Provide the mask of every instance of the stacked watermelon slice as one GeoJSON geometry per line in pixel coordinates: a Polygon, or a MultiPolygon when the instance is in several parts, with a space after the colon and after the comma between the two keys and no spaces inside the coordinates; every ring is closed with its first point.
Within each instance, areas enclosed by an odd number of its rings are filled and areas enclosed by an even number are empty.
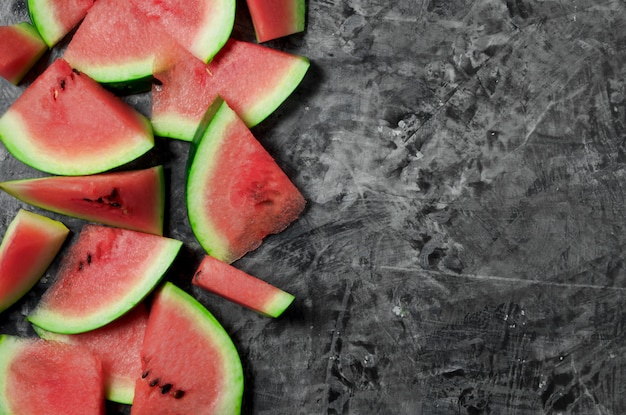
{"type": "MultiPolygon", "coordinates": [[[[129,171],[126,167],[154,149],[155,136],[189,142],[185,198],[191,229],[204,251],[190,280],[197,286],[270,317],[279,317],[294,300],[294,296],[235,267],[232,263],[257,248],[268,235],[281,232],[301,215],[306,205],[304,197],[249,130],[272,114],[301,83],[310,66],[307,58],[230,37],[235,21],[235,0],[27,0],[31,21],[1,28],[0,47],[0,75],[17,85],[49,49],[64,43],[63,54],[43,70],[0,118],[0,141],[16,159],[42,172],[43,176],[2,182],[0,188],[30,206],[87,221],[73,242],[64,246],[69,231],[61,222],[24,210],[18,213],[0,245],[0,311],[11,307],[36,284],[56,257],[59,261],[54,278],[28,319],[41,339],[0,336],[0,413],[104,414],[104,399],[132,405],[131,414],[235,414],[241,411],[244,371],[237,350],[224,328],[200,302],[166,279],[185,242],[164,235],[166,182],[162,164],[129,171]],[[119,95],[147,91],[153,96],[150,117],[142,114],[119,95]],[[22,266],[27,251],[31,268],[22,266]],[[76,394],[77,383],[88,397],[76,394]]],[[[269,33],[263,12],[249,4],[258,43],[304,31],[304,6],[300,0],[275,3],[274,10],[284,17],[269,33]]]]}

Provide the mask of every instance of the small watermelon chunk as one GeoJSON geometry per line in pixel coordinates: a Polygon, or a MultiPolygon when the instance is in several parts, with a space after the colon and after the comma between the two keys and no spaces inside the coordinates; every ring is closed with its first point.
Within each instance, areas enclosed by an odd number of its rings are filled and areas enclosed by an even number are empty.
{"type": "Polygon", "coordinates": [[[207,255],[202,260],[192,279],[193,284],[215,294],[269,317],[278,318],[294,300],[294,296],[229,264],[207,255]]]}
{"type": "Polygon", "coordinates": [[[152,100],[151,119],[154,131],[157,135],[191,141],[209,105],[220,95],[250,128],[263,120],[279,107],[301,82],[310,65],[308,58],[276,50],[248,42],[231,39],[209,64],[204,63],[180,47],[174,50],[173,56],[165,58],[170,60],[169,64],[165,62],[160,65],[164,70],[153,75],[159,82],[152,86],[152,100]]]}
{"type": "Polygon", "coordinates": [[[228,334],[211,313],[193,297],[170,282],[166,282],[156,293],[151,309],[141,354],[143,373],[136,383],[135,395],[130,415],[169,415],[174,414],[219,415],[240,414],[243,391],[243,370],[237,350],[228,334]]]}
{"type": "Polygon", "coordinates": [[[79,24],[96,0],[28,0],[27,4],[30,17],[34,25],[45,42],[50,47],[54,46],[79,24]]]}
{"type": "Polygon", "coordinates": [[[266,236],[280,232],[298,217],[305,207],[305,199],[275,161],[256,139],[244,123],[222,98],[217,98],[207,111],[206,120],[209,120],[206,129],[200,127],[190,150],[186,189],[186,197],[188,216],[194,234],[207,253],[227,263],[231,263],[258,247],[266,236]]]}
{"type": "Polygon", "coordinates": [[[88,75],[111,90],[134,92],[149,88],[156,56],[171,47],[173,40],[159,27],[152,23],[127,0],[98,0],[89,12],[72,37],[62,57],[73,67],[88,75]]]}
{"type": "Polygon", "coordinates": [[[0,26],[0,76],[17,85],[48,49],[46,45],[35,28],[27,22],[22,22],[12,25],[4,26],[0,26]]]}
{"type": "Polygon", "coordinates": [[[76,242],[70,246],[69,250],[62,260],[54,282],[43,295],[38,305],[27,317],[30,322],[48,331],[71,334],[93,330],[109,323],[127,312],[146,297],[161,279],[177,255],[182,245],[180,241],[155,235],[119,228],[88,224],[83,227],[76,242]]]}
{"type": "Polygon", "coordinates": [[[0,245],[0,313],[11,306],[27,293],[41,278],[60,250],[69,233],[69,229],[60,222],[35,213],[20,209],[8,227],[0,245]]]}
{"type": "Polygon", "coordinates": [[[305,15],[306,13],[305,0],[246,0],[258,42],[264,42],[304,31],[305,27],[305,15]]]}
{"type": "Polygon", "coordinates": [[[85,176],[55,176],[0,182],[0,189],[29,204],[58,213],[103,224],[141,231],[162,236],[163,227],[165,191],[163,166],[157,166],[142,170],[107,173],[85,176]]]}
{"type": "Polygon", "coordinates": [[[0,139],[13,156],[32,167],[48,173],[63,175],[84,175],[102,172],[127,163],[144,154],[155,145],[150,123],[146,118],[127,104],[84,74],[75,71],[60,57],[52,63],[17,99],[0,119],[0,139]]]}
{"type": "Polygon", "coordinates": [[[200,60],[207,62],[221,49],[228,39],[234,26],[236,0],[128,0],[145,16],[151,21],[157,23],[163,30],[200,60]]]}
{"type": "Polygon", "coordinates": [[[135,382],[141,375],[141,363],[140,354],[148,319],[148,312],[144,303],[140,303],[124,315],[99,329],[77,334],[62,334],[46,331],[37,326],[33,326],[38,335],[45,339],[84,346],[102,361],[105,395],[108,400],[125,404],[131,404],[133,399],[135,382]]]}
{"type": "Polygon", "coordinates": [[[33,338],[23,338],[3,334],[0,338],[0,413],[4,415],[105,415],[102,366],[100,361],[84,347],[33,338]]]}

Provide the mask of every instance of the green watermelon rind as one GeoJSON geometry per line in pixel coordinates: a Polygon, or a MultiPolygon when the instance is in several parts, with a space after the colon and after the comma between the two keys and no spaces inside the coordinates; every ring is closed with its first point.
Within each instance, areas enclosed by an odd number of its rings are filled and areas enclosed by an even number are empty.
{"type": "Polygon", "coordinates": [[[196,36],[193,44],[189,46],[189,50],[196,56],[202,60],[207,62],[217,54],[226,43],[231,35],[234,26],[236,13],[236,0],[222,0],[223,7],[219,8],[223,14],[217,14],[212,9],[206,17],[208,21],[202,28],[196,36]]]}
{"type": "MultiPolygon", "coordinates": [[[[310,60],[305,56],[294,55],[295,59],[288,73],[274,89],[271,93],[259,99],[257,103],[246,111],[237,114],[249,128],[254,127],[266,119],[284,103],[287,98],[291,95],[302,81],[310,67],[310,60]]],[[[192,141],[195,134],[199,126],[198,122],[178,113],[171,112],[153,116],[151,120],[154,133],[159,136],[173,138],[185,141],[192,141]]]]}
{"type": "Polygon", "coordinates": [[[208,254],[216,258],[230,262],[227,258],[231,255],[227,241],[213,225],[205,213],[205,208],[202,204],[202,198],[193,196],[203,193],[206,186],[207,178],[211,177],[215,168],[216,160],[213,156],[222,144],[224,137],[222,133],[233,120],[234,112],[228,108],[224,100],[218,97],[209,107],[192,142],[188,159],[186,189],[186,205],[191,228],[198,241],[208,254]],[[202,154],[201,160],[196,158],[196,154],[202,154]]]}
{"type": "Polygon", "coordinates": [[[8,408],[7,396],[9,395],[9,391],[7,391],[7,374],[11,363],[14,357],[16,356],[20,349],[20,344],[21,340],[13,336],[12,335],[0,335],[0,414],[9,415],[17,415],[8,408]]]}
{"type": "Polygon", "coordinates": [[[72,317],[37,306],[25,319],[31,323],[45,330],[63,334],[75,334],[99,328],[105,325],[119,317],[141,302],[154,288],[161,280],[175,259],[182,246],[182,241],[170,238],[162,237],[162,243],[160,249],[160,254],[156,256],[158,260],[151,263],[148,269],[143,270],[140,283],[131,290],[127,291],[125,295],[112,299],[106,310],[98,309],[89,314],[86,313],[77,317],[72,317]]]}
{"type": "Polygon", "coordinates": [[[124,165],[138,158],[153,148],[154,142],[151,123],[147,118],[137,112],[137,116],[144,126],[143,132],[138,135],[139,140],[132,140],[139,142],[133,147],[129,147],[110,155],[97,154],[92,158],[85,158],[83,163],[69,163],[65,160],[50,158],[40,151],[37,145],[31,144],[37,141],[30,139],[27,127],[27,122],[15,111],[10,108],[0,119],[0,140],[11,154],[17,159],[29,166],[44,172],[61,175],[85,175],[99,173],[124,165]]]}
{"type": "Polygon", "coordinates": [[[45,43],[50,47],[52,47],[58,43],[66,34],[55,18],[54,15],[50,0],[27,0],[27,7],[30,19],[45,43]]]}
{"type": "Polygon", "coordinates": [[[228,406],[215,408],[215,414],[240,413],[244,387],[244,380],[242,364],[238,351],[231,338],[221,324],[209,310],[195,298],[174,284],[168,281],[163,284],[159,294],[183,308],[191,317],[195,317],[194,321],[204,329],[197,333],[205,333],[221,352],[222,362],[226,362],[223,372],[227,379],[222,379],[228,396],[222,398],[223,405],[228,406]]]}

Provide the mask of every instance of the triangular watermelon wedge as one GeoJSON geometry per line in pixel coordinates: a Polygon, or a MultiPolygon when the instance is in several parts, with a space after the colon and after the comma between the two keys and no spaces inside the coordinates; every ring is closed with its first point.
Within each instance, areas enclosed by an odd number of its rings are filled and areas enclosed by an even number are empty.
{"type": "Polygon", "coordinates": [[[84,347],[33,338],[24,338],[3,334],[0,338],[0,414],[7,415],[105,415],[103,374],[100,360],[84,347]]]}
{"type": "Polygon", "coordinates": [[[37,31],[33,26],[26,22],[22,22],[13,25],[5,26],[0,26],[0,76],[17,85],[49,48],[42,39],[37,31]]]}
{"type": "Polygon", "coordinates": [[[259,123],[277,109],[302,81],[310,65],[309,60],[305,57],[291,54],[252,43],[230,39],[210,63],[206,64],[192,55],[181,47],[173,49],[171,56],[162,55],[163,62],[158,65],[165,69],[155,73],[155,77],[159,82],[152,86],[152,100],[151,119],[155,135],[191,141],[208,107],[219,94],[250,128],[259,123]]]}
{"type": "Polygon", "coordinates": [[[236,348],[228,334],[214,316],[200,303],[190,295],[170,282],[166,282],[156,293],[152,303],[141,354],[143,374],[136,382],[135,395],[130,415],[170,415],[177,414],[210,415],[240,415],[244,385],[242,364],[236,348]]]}
{"type": "Polygon", "coordinates": [[[190,150],[186,189],[186,199],[189,220],[194,234],[207,253],[227,263],[231,263],[258,247],[266,236],[280,232],[298,217],[305,207],[306,201],[296,187],[271,156],[262,146],[244,123],[222,98],[218,97],[207,111],[208,126],[199,128],[190,150]]]}
{"type": "Polygon", "coordinates": [[[61,214],[99,223],[161,235],[163,231],[165,192],[163,166],[157,166],[141,170],[106,173],[84,176],[52,176],[1,182],[0,189],[29,204],[61,214]]]}
{"type": "Polygon", "coordinates": [[[264,42],[304,31],[306,10],[305,0],[246,0],[258,42],[264,42]]]}
{"type": "Polygon", "coordinates": [[[46,44],[50,47],[54,46],[79,24],[96,0],[28,0],[27,3],[29,13],[31,20],[46,44]]]}
{"type": "Polygon", "coordinates": [[[78,334],[61,334],[47,331],[36,326],[32,326],[40,337],[45,339],[83,346],[92,352],[102,363],[105,392],[105,397],[112,401],[131,405],[134,395],[135,381],[141,376],[141,365],[140,354],[148,320],[148,312],[145,303],[141,303],[122,316],[101,328],[78,334]]]}
{"type": "Polygon", "coordinates": [[[0,139],[13,156],[32,167],[49,173],[63,175],[84,175],[102,172],[132,161],[155,146],[151,126],[147,118],[84,74],[75,71],[62,59],[57,59],[23,92],[0,119],[0,139]]]}
{"type": "Polygon", "coordinates": [[[41,215],[20,209],[8,226],[0,244],[0,313],[12,305],[22,297],[38,282],[55,258],[69,234],[69,230],[63,223],[41,215]]]}
{"type": "Polygon", "coordinates": [[[83,332],[96,329],[109,323],[130,310],[147,296],[161,279],[170,266],[180,250],[183,243],[177,240],[130,230],[88,224],[84,226],[78,238],[63,258],[54,281],[43,295],[38,305],[27,317],[30,322],[48,331],[70,334],[83,332]]]}

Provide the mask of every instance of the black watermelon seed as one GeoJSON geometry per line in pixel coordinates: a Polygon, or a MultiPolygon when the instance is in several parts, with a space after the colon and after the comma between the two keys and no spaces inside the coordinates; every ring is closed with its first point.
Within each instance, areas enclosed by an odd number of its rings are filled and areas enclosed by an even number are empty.
{"type": "Polygon", "coordinates": [[[146,371],[142,373],[142,376],[141,374],[142,379],[144,379],[149,375],[150,371],[148,370],[147,370],[146,371]]]}
{"type": "Polygon", "coordinates": [[[185,392],[181,390],[176,390],[173,394],[173,396],[175,399],[179,399],[183,397],[185,393],[185,392]]]}
{"type": "Polygon", "coordinates": [[[163,394],[167,394],[171,389],[173,385],[170,383],[166,384],[161,388],[161,393],[163,394]]]}
{"type": "Polygon", "coordinates": [[[149,386],[153,387],[157,385],[159,381],[159,378],[156,378],[151,381],[150,380],[149,386]]]}

